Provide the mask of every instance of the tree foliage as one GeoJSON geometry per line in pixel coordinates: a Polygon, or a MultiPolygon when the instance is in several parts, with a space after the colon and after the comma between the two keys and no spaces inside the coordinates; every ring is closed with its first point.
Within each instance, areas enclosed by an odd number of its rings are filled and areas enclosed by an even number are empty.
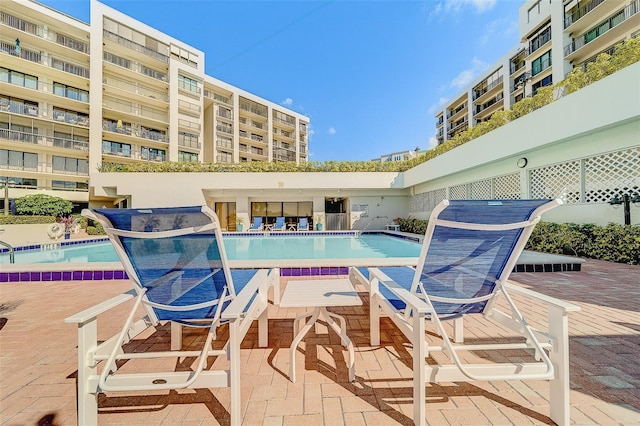
{"type": "Polygon", "coordinates": [[[35,194],[22,197],[15,200],[17,215],[31,215],[54,216],[65,216],[70,214],[73,207],[72,203],[59,197],[55,197],[44,194],[35,194]]]}

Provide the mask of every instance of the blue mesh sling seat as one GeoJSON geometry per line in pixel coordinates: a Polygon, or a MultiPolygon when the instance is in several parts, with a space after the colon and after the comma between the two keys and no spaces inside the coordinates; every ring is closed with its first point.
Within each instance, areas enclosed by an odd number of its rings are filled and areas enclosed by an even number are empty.
{"type": "MultiPolygon", "coordinates": [[[[567,339],[566,329],[552,331],[556,334],[565,334],[551,338],[549,333],[540,333],[529,326],[513,301],[510,292],[522,292],[506,282],[535,226],[543,213],[561,204],[561,200],[445,200],[435,207],[430,217],[417,267],[384,267],[352,271],[352,276],[368,280],[370,299],[371,346],[380,345],[380,316],[388,316],[413,345],[414,399],[414,423],[425,424],[425,386],[427,382],[441,382],[487,380],[553,380],[562,375],[563,382],[552,385],[552,396],[562,394],[561,401],[551,401],[553,419],[559,423],[568,423],[568,360],[568,352],[558,356],[553,345],[567,339]],[[462,333],[464,325],[463,316],[481,313],[487,320],[494,320],[520,336],[522,341],[464,344],[462,333]],[[485,362],[469,363],[468,351],[480,351],[482,356],[495,351],[503,362],[485,362]],[[530,353],[530,360],[519,362],[502,355],[506,350],[523,350],[530,353]],[[444,352],[450,363],[440,364],[429,353],[444,352]],[[509,311],[507,315],[496,308],[497,298],[504,298],[509,311]],[[450,339],[444,322],[454,320],[455,335],[450,339]],[[430,325],[441,340],[425,332],[430,325]]],[[[565,315],[574,308],[560,301],[553,301],[565,315]]],[[[535,295],[542,300],[552,300],[542,295],[535,295]]]]}
{"type": "Polygon", "coordinates": [[[262,217],[258,216],[254,217],[254,221],[252,225],[250,226],[249,231],[250,232],[262,231],[264,227],[262,217]]]}
{"type": "MultiPolygon", "coordinates": [[[[96,424],[97,407],[95,399],[98,393],[107,391],[158,390],[191,388],[231,387],[231,404],[230,411],[232,424],[239,424],[241,420],[240,399],[240,345],[253,321],[259,319],[259,344],[266,347],[267,305],[267,286],[270,280],[277,279],[275,271],[251,269],[233,270],[229,268],[218,219],[214,212],[206,206],[135,209],[100,209],[83,211],[84,215],[101,223],[106,231],[134,287],[128,297],[105,302],[110,307],[130,299],[134,301],[120,333],[96,349],[86,342],[79,342],[79,361],[87,360],[88,365],[79,366],[78,391],[79,424],[96,424]],[[199,350],[141,351],[148,346],[143,345],[128,353],[126,344],[146,329],[166,322],[172,323],[172,340],[182,333],[173,333],[176,324],[207,329],[206,339],[199,350]],[[190,369],[177,371],[158,371],[127,373],[118,371],[120,363],[126,359],[168,358],[189,357],[195,360],[190,369]],[[216,328],[224,323],[229,323],[229,341],[224,349],[214,350],[211,345],[216,336],[216,328]],[[231,360],[229,370],[213,370],[211,357],[226,356],[231,360]],[[141,305],[144,309],[145,317],[136,321],[136,312],[141,305]],[[104,360],[99,376],[94,365],[104,360]],[[85,345],[89,353],[81,354],[85,345]]],[[[79,330],[88,321],[83,318],[91,317],[103,308],[95,307],[66,320],[78,323],[79,330]]],[[[180,348],[182,342],[172,342],[172,349],[180,348]]],[[[142,364],[142,370],[152,369],[148,365],[142,364]]],[[[79,340],[86,337],[79,331],[79,340]]]]}

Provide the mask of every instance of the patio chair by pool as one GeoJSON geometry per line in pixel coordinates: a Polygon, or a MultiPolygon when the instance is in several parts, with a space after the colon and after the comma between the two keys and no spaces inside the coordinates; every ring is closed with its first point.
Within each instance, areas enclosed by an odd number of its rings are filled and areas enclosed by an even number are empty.
{"type": "Polygon", "coordinates": [[[240,345],[253,321],[259,319],[259,346],[267,346],[267,287],[278,273],[265,270],[229,270],[217,215],[206,206],[173,208],[84,210],[83,214],[102,223],[134,287],[128,292],[67,318],[66,323],[78,323],[78,424],[97,424],[97,395],[106,392],[156,391],[189,388],[231,387],[230,413],[231,424],[241,424],[240,385],[240,345]],[[96,334],[98,315],[132,299],[132,307],[119,334],[98,345],[96,334]],[[142,332],[166,322],[171,323],[171,350],[157,351],[155,342],[151,345],[126,345],[142,332]],[[181,351],[181,325],[193,327],[203,327],[209,331],[200,350],[181,351]],[[150,371],[158,362],[141,362],[137,359],[176,358],[179,369],[168,371],[150,371]],[[223,349],[212,349],[212,342],[216,337],[216,328],[223,323],[229,323],[229,341],[223,349]],[[224,356],[231,360],[228,369],[215,371],[212,357],[224,356]],[[140,364],[136,373],[119,371],[124,360],[140,364]],[[136,321],[136,311],[142,306],[146,315],[136,321]],[[185,368],[185,358],[193,363],[185,368]],[[103,364],[99,374],[98,364],[103,364]]]}
{"type": "Polygon", "coordinates": [[[297,230],[300,231],[309,231],[309,226],[308,219],[306,218],[299,218],[299,220],[297,230]]]}
{"type": "Polygon", "coordinates": [[[276,220],[275,224],[273,226],[273,231],[285,231],[286,229],[285,217],[277,217],[276,220]]]}
{"type": "Polygon", "coordinates": [[[248,230],[250,232],[258,232],[263,230],[264,226],[262,221],[262,217],[257,216],[259,217],[254,217],[254,221],[253,223],[248,230]]]}
{"type": "Polygon", "coordinates": [[[417,267],[392,267],[370,268],[368,272],[370,298],[371,346],[380,345],[380,316],[388,316],[412,344],[414,424],[425,425],[426,383],[486,380],[550,380],[550,417],[558,424],[569,424],[568,312],[579,310],[576,306],[507,283],[508,278],[534,227],[543,213],[561,204],[561,200],[445,200],[434,209],[430,217],[417,267]],[[469,323],[461,318],[474,314],[481,314],[521,337],[510,337],[506,343],[500,336],[475,339],[474,344],[465,344],[462,329],[469,323]],[[527,323],[510,294],[531,298],[548,306],[548,330],[535,330],[527,323]],[[443,323],[455,320],[453,340],[443,323]],[[504,298],[503,306],[507,306],[507,314],[495,307],[498,298],[504,298]],[[447,358],[449,363],[438,364],[447,358]],[[433,333],[428,333],[427,328],[433,328],[433,333]]]}

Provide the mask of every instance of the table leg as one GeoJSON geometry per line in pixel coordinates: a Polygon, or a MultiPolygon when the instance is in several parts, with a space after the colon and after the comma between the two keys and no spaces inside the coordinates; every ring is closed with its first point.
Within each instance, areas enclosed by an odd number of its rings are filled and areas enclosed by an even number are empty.
{"type": "Polygon", "coordinates": [[[295,337],[299,333],[300,327],[299,328],[300,321],[312,316],[314,314],[314,311],[309,312],[298,316],[294,319],[293,326],[294,328],[293,331],[295,337]]]}
{"type": "Polygon", "coordinates": [[[325,308],[321,308],[321,312],[325,318],[329,327],[330,327],[340,336],[342,345],[348,349],[348,360],[349,382],[353,382],[355,379],[355,373],[354,369],[355,359],[354,348],[352,342],[346,333],[346,320],[341,316],[330,312],[325,308]],[[337,318],[341,326],[338,326],[332,318],[337,318]]]}
{"type": "Polygon", "coordinates": [[[297,328],[296,323],[301,319],[310,316],[310,318],[305,325],[295,336],[291,345],[290,350],[290,378],[293,383],[295,383],[296,376],[295,373],[295,356],[296,350],[299,344],[302,339],[308,332],[317,320],[320,313],[320,308],[315,308],[311,314],[307,314],[297,318],[294,321],[294,330],[297,328]]]}

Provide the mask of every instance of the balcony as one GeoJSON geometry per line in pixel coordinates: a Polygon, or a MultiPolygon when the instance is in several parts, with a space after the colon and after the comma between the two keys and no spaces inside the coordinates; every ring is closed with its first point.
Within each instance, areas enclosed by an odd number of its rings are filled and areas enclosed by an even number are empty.
{"type": "Polygon", "coordinates": [[[590,2],[580,2],[579,7],[575,7],[566,13],[564,19],[564,29],[569,33],[579,34],[595,24],[602,19],[602,17],[611,13],[621,6],[622,6],[623,2],[612,0],[593,0],[590,2]],[[597,11],[593,13],[592,12],[597,9],[597,11]]]}
{"type": "Polygon", "coordinates": [[[183,113],[194,116],[199,117],[200,115],[201,110],[201,106],[200,105],[185,101],[179,98],[178,103],[178,109],[183,113]]]}
{"type": "Polygon", "coordinates": [[[201,145],[198,138],[186,135],[183,133],[179,133],[178,136],[178,145],[183,148],[186,148],[199,150],[201,149],[201,145]]]}
{"type": "MultiPolygon", "coordinates": [[[[115,67],[126,69],[134,73],[163,82],[168,82],[169,80],[166,73],[149,67],[139,62],[120,57],[110,52],[104,52],[103,56],[103,60],[107,65],[111,65],[115,67]]],[[[112,69],[117,70],[117,68],[112,69]]]]}
{"type": "Polygon", "coordinates": [[[103,108],[109,109],[113,111],[120,112],[136,116],[148,118],[149,119],[166,123],[168,120],[168,114],[164,111],[144,106],[136,106],[130,102],[117,100],[115,99],[104,97],[103,100],[103,108]]]}
{"type": "Polygon", "coordinates": [[[272,121],[283,124],[288,127],[293,128],[295,128],[295,119],[291,120],[284,119],[277,117],[274,116],[272,121]]]}
{"type": "Polygon", "coordinates": [[[33,35],[58,44],[68,48],[85,54],[89,54],[89,47],[87,43],[56,32],[49,28],[46,37],[44,35],[44,27],[18,18],[3,12],[0,12],[0,22],[4,25],[33,35]]]}
{"type": "Polygon", "coordinates": [[[117,34],[111,32],[103,28],[103,37],[108,40],[112,41],[120,45],[128,48],[157,60],[164,63],[169,64],[169,58],[168,56],[140,44],[132,41],[124,37],[117,34]]]}
{"type": "Polygon", "coordinates": [[[122,90],[129,93],[141,95],[158,101],[168,102],[169,98],[167,93],[136,82],[124,80],[119,78],[107,75],[104,75],[103,80],[103,84],[122,90]]]}
{"type": "Polygon", "coordinates": [[[243,110],[262,117],[267,118],[268,116],[267,111],[267,107],[251,103],[244,102],[240,102],[239,108],[243,110]]]}
{"type": "Polygon", "coordinates": [[[81,141],[65,138],[56,137],[41,135],[34,133],[23,132],[5,129],[0,129],[0,139],[36,145],[45,147],[60,148],[84,152],[89,152],[89,143],[85,141],[81,141]]]}
{"type": "Polygon", "coordinates": [[[217,131],[229,134],[233,134],[233,127],[228,125],[219,124],[215,126],[217,131]]]}
{"type": "MultiPolygon", "coordinates": [[[[499,93],[498,95],[480,105],[476,105],[474,115],[474,117],[483,112],[489,113],[497,110],[499,106],[503,104],[502,100],[503,102],[504,97],[503,93],[499,93]]],[[[481,117],[476,117],[479,119],[481,117]]]]}
{"type": "Polygon", "coordinates": [[[602,35],[609,34],[612,36],[605,39],[616,38],[624,34],[627,30],[632,29],[635,25],[640,24],[638,17],[638,12],[640,12],[640,0],[636,0],[629,4],[625,8],[597,25],[564,47],[565,60],[573,60],[577,58],[579,50],[589,43],[593,46],[589,51],[598,50],[604,48],[607,40],[603,41],[602,35]]]}
{"type": "Polygon", "coordinates": [[[496,88],[501,88],[503,81],[503,76],[500,76],[499,78],[479,89],[474,89],[473,94],[473,101],[478,100],[485,95],[492,93],[496,88]]]}
{"type": "Polygon", "coordinates": [[[37,117],[40,115],[38,106],[34,104],[28,103],[21,101],[12,99],[10,100],[4,97],[0,99],[0,111],[14,113],[14,114],[25,115],[32,117],[37,117]]]}
{"type": "Polygon", "coordinates": [[[458,106],[454,109],[448,110],[447,113],[447,119],[450,119],[467,109],[467,102],[465,101],[464,103],[458,106]]]}
{"type": "Polygon", "coordinates": [[[54,108],[53,113],[53,119],[56,121],[63,122],[69,124],[76,125],[84,127],[89,127],[89,116],[87,115],[77,114],[65,111],[62,111],[54,108]]]}

